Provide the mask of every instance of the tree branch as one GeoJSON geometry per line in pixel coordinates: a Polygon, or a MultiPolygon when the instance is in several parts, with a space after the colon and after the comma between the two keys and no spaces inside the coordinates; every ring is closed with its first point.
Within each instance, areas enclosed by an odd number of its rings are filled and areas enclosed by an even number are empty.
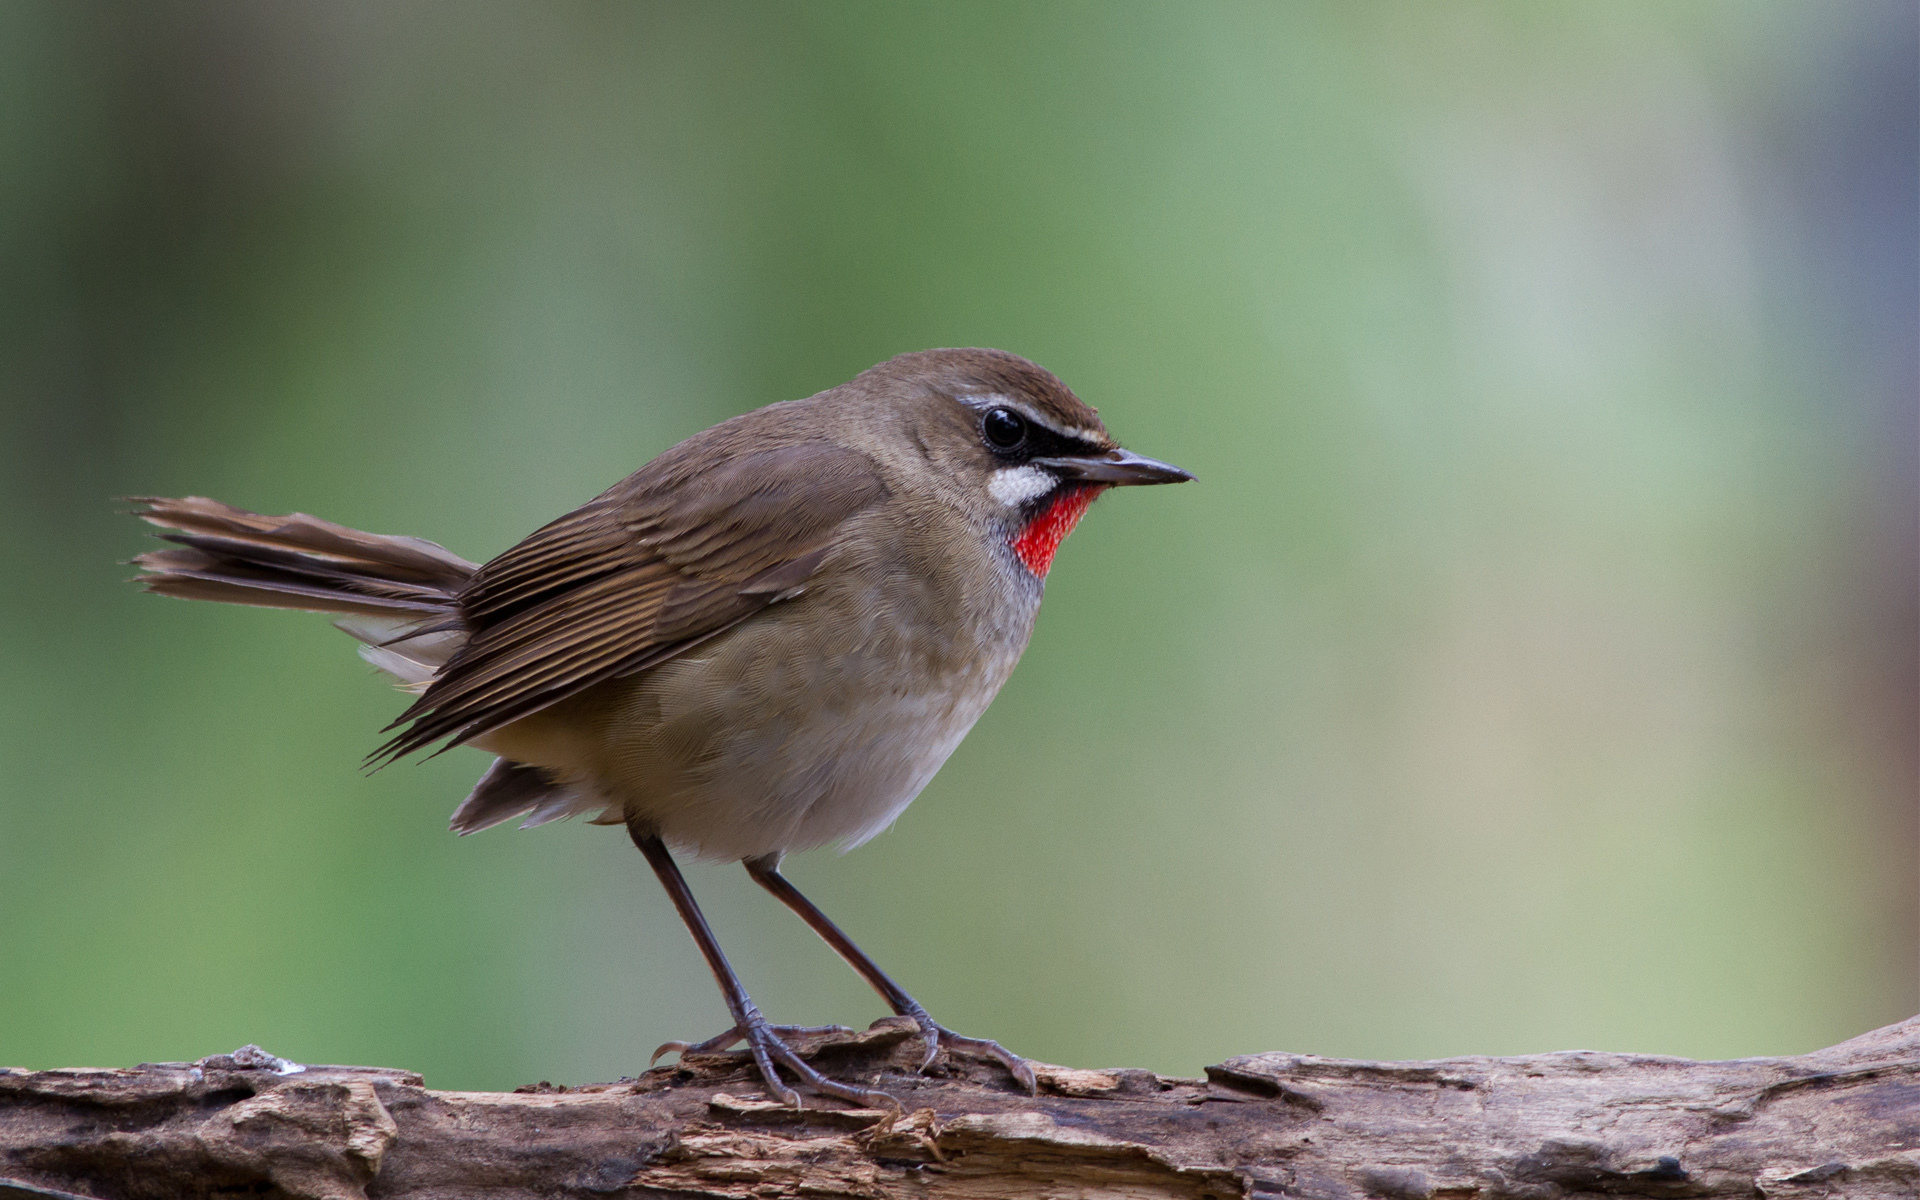
{"type": "Polygon", "coordinates": [[[78,1196],[106,1200],[243,1195],[343,1200],[395,1197],[943,1197],[1006,1200],[1041,1197],[1555,1200],[1564,1197],[1920,1197],[1920,1016],[1808,1056],[1715,1062],[1582,1052],[1385,1064],[1276,1053],[1235,1058],[1197,1079],[1167,1079],[1142,1070],[1087,1071],[1040,1066],[1041,1095],[1028,1098],[994,1064],[941,1061],[925,1076],[910,1075],[910,1025],[893,1017],[862,1033],[807,1038],[804,1053],[835,1076],[878,1084],[901,1099],[903,1114],[848,1109],[814,1097],[799,1111],[765,1101],[741,1056],[702,1056],[616,1084],[562,1089],[543,1084],[506,1094],[434,1091],[403,1070],[289,1065],[251,1047],[191,1064],[152,1064],[128,1070],[0,1071],[0,1197],[78,1196]]]}

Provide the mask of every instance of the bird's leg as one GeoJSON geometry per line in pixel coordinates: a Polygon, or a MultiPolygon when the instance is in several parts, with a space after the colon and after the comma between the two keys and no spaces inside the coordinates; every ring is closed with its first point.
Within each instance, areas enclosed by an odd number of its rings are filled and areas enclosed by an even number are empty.
{"type": "Polygon", "coordinates": [[[1030,1064],[992,1040],[964,1037],[935,1023],[923,1007],[872,960],[842,930],[778,871],[778,858],[769,856],[744,860],[743,864],[751,877],[793,911],[884,998],[896,1014],[913,1018],[926,1045],[920,1069],[930,1064],[942,1044],[1001,1062],[1030,1093],[1037,1093],[1037,1082],[1030,1064]]]}
{"type": "Polygon", "coordinates": [[[885,1092],[840,1083],[821,1075],[790,1049],[780,1037],[780,1031],[767,1022],[748,995],[725,956],[664,843],[657,836],[629,825],[630,836],[655,872],[712,971],[735,1026],[722,1036],[686,1049],[695,1050],[726,1048],[743,1038],[770,1092],[791,1107],[800,1107],[799,1095],[783,1083],[774,1063],[786,1066],[801,1082],[820,1092],[868,1107],[899,1107],[898,1102],[885,1092]]]}

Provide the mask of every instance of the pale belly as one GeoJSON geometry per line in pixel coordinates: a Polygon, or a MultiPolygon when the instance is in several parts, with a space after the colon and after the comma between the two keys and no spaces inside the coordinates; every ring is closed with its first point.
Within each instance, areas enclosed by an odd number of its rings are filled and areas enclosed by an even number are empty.
{"type": "Polygon", "coordinates": [[[606,805],[607,818],[635,820],[677,848],[704,858],[734,860],[831,845],[855,846],[885,829],[932,779],[1005,682],[1025,646],[1038,597],[1012,596],[991,619],[957,630],[930,611],[923,622],[901,618],[901,606],[880,607],[848,597],[808,596],[794,603],[843,607],[837,650],[809,635],[815,623],[756,618],[683,656],[632,678],[611,681],[490,738],[499,753],[559,770],[606,805]],[[877,610],[895,614],[884,623],[866,615],[877,610]]]}

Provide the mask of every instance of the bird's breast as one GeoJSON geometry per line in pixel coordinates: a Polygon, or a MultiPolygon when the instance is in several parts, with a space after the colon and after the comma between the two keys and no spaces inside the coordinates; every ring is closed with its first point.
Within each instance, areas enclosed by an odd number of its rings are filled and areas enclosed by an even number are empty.
{"type": "Polygon", "coordinates": [[[869,538],[829,557],[804,592],[682,656],[636,676],[602,685],[575,703],[590,712],[593,785],[672,843],[706,857],[732,859],[833,844],[855,845],[884,829],[931,779],[1007,680],[1030,636],[1039,597],[1037,580],[1014,578],[1001,553],[914,555],[869,538]]]}

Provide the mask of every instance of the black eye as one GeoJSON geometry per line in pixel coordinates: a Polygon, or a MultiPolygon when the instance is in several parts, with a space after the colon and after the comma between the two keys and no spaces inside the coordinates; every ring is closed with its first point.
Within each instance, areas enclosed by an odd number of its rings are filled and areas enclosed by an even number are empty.
{"type": "Polygon", "coordinates": [[[1010,451],[1019,447],[1027,439],[1028,423],[1024,418],[1009,409],[996,407],[987,411],[982,420],[983,435],[991,446],[998,451],[1010,451]]]}

